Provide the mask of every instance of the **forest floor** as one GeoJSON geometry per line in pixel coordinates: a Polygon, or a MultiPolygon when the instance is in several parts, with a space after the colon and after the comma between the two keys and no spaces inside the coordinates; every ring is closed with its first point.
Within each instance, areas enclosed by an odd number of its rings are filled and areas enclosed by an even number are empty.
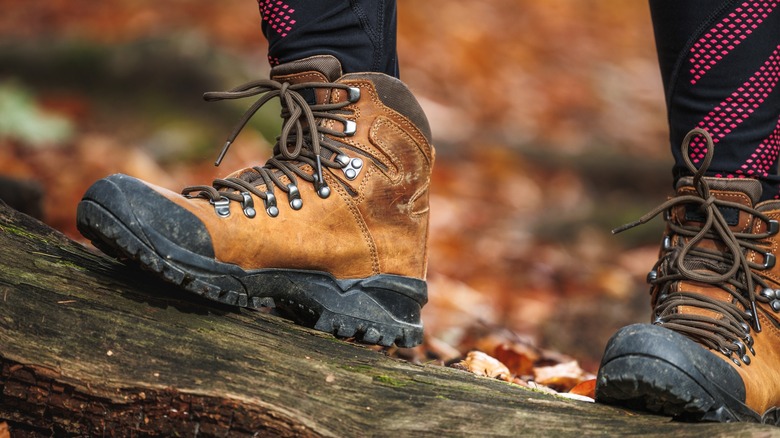
{"type": "MultiPolygon", "coordinates": [[[[390,352],[415,362],[452,363],[477,350],[503,360],[521,384],[540,380],[552,365],[570,367],[551,371],[553,377],[576,376],[550,385],[564,391],[592,377],[607,339],[618,327],[648,319],[649,307],[644,277],[654,262],[662,224],[658,222],[616,237],[609,230],[637,217],[665,199],[670,187],[670,162],[666,142],[664,105],[646,4],[616,0],[588,2],[499,0],[485,3],[399,0],[399,51],[402,77],[417,95],[431,120],[437,151],[431,202],[429,302],[423,313],[427,341],[415,350],[390,352]]],[[[124,172],[172,189],[206,183],[237,168],[264,162],[279,128],[277,106],[261,110],[217,170],[211,163],[229,130],[249,103],[206,104],[200,99],[203,91],[221,90],[268,74],[259,17],[251,1],[171,1],[163,8],[150,0],[95,2],[84,0],[52,1],[41,4],[0,0],[4,12],[0,18],[0,175],[31,181],[44,193],[40,215],[46,223],[86,244],[75,228],[75,207],[89,184],[111,173],[124,172]]]]}

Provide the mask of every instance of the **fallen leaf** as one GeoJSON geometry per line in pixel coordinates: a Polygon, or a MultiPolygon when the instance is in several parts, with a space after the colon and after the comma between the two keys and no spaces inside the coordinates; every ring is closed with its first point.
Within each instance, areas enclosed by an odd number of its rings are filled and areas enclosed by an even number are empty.
{"type": "Polygon", "coordinates": [[[590,379],[581,382],[572,388],[569,393],[588,397],[595,400],[595,395],[596,379],[590,379]]]}
{"type": "Polygon", "coordinates": [[[580,367],[577,361],[572,361],[552,366],[540,367],[534,368],[534,373],[535,381],[539,383],[555,389],[560,392],[567,392],[581,382],[589,377],[585,371],[580,367]]]}
{"type": "Polygon", "coordinates": [[[495,358],[507,366],[513,375],[526,376],[533,375],[534,365],[540,357],[536,349],[529,345],[520,343],[504,343],[495,347],[494,352],[495,358]]]}
{"type": "Polygon", "coordinates": [[[464,360],[457,363],[453,367],[471,372],[477,375],[500,379],[500,380],[511,381],[511,375],[509,369],[502,363],[495,358],[481,351],[471,351],[464,360]]]}

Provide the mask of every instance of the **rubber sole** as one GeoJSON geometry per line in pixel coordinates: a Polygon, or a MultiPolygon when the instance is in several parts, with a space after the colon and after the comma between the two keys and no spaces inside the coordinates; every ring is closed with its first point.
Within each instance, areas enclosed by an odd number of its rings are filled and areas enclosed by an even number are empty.
{"type": "Polygon", "coordinates": [[[739,373],[723,360],[683,335],[656,325],[638,324],[623,328],[609,341],[597,376],[596,401],[607,404],[674,417],[686,421],[738,422],[755,422],[779,425],[778,409],[774,408],[760,415],[745,405],[745,388],[739,373]]]}
{"type": "Polygon", "coordinates": [[[229,305],[252,308],[275,307],[298,323],[345,338],[354,338],[359,341],[386,346],[412,347],[422,342],[421,308],[427,300],[427,286],[424,280],[388,274],[383,274],[361,279],[337,279],[327,272],[279,269],[265,269],[246,271],[235,265],[223,263],[200,256],[177,246],[152,230],[144,230],[144,236],[139,236],[139,225],[136,220],[129,226],[95,200],[85,199],[80,202],[77,212],[77,224],[79,231],[99,249],[111,256],[133,260],[166,281],[205,298],[229,305]]]}

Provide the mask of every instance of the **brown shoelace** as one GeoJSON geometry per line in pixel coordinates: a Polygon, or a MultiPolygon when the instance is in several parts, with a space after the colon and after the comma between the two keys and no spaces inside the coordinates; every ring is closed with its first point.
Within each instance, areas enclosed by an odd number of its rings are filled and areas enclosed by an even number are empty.
{"type": "Polygon", "coordinates": [[[324,134],[340,137],[346,137],[354,133],[354,123],[343,116],[343,108],[359,99],[361,91],[343,84],[318,82],[293,84],[271,80],[257,80],[239,86],[227,91],[204,93],[206,101],[213,101],[261,96],[244,114],[226,141],[215,163],[218,166],[239,133],[259,108],[276,96],[281,100],[283,125],[274,149],[274,155],[262,167],[256,166],[238,176],[214,180],[212,186],[199,185],[184,188],[181,194],[191,197],[204,197],[215,205],[219,214],[219,204],[226,206],[230,201],[241,202],[247,216],[254,217],[255,213],[250,194],[264,200],[266,210],[270,216],[276,216],[278,212],[273,186],[287,193],[291,207],[299,210],[303,204],[297,187],[298,177],[314,185],[320,197],[327,198],[331,192],[322,176],[322,167],[343,168],[345,163],[341,156],[339,146],[336,142],[328,141],[324,134]],[[316,93],[317,89],[340,89],[345,91],[350,99],[337,103],[310,104],[301,93],[305,89],[316,93]],[[317,122],[322,119],[330,119],[341,123],[345,128],[342,132],[325,127],[317,122]],[[311,175],[301,169],[306,163],[315,170],[311,175]],[[259,185],[265,185],[267,192],[258,190],[259,185]],[[284,184],[281,177],[286,177],[290,183],[284,184]]]}
{"type": "Polygon", "coordinates": [[[693,174],[693,186],[698,194],[677,196],[665,202],[636,221],[613,230],[617,233],[647,222],[654,217],[677,206],[697,207],[704,217],[703,225],[683,225],[667,220],[671,238],[665,239],[662,255],[648,276],[648,281],[654,286],[653,305],[655,312],[655,323],[683,334],[708,347],[719,351],[739,364],[732,356],[733,352],[746,364],[751,363],[747,350],[754,354],[751,329],[761,332],[756,301],[768,302],[767,298],[756,293],[757,288],[770,287],[758,272],[771,268],[774,264],[774,255],[767,251],[765,240],[778,232],[777,223],[759,211],[741,204],[718,199],[712,194],[707,180],[703,178],[713,156],[714,144],[706,130],[695,129],[685,137],[682,147],[686,164],[693,174]],[[762,233],[741,233],[732,231],[720,209],[737,209],[765,222],[769,231],[762,233]],[[678,291],[671,289],[678,281],[690,281],[717,287],[734,297],[731,301],[718,300],[692,291],[678,291]],[[707,142],[707,151],[701,166],[697,169],[690,160],[688,152],[689,143],[696,136],[703,136],[707,142]],[[746,254],[750,249],[764,255],[764,264],[749,261],[746,254]],[[708,239],[726,247],[725,251],[703,247],[698,244],[708,239]],[[681,307],[696,308],[706,310],[705,314],[677,311],[681,307]]]}

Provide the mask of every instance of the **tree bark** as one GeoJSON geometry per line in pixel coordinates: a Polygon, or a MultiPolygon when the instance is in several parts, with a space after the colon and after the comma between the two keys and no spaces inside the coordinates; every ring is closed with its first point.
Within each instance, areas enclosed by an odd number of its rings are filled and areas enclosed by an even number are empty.
{"type": "Polygon", "coordinates": [[[595,404],[572,401],[449,368],[408,363],[261,312],[222,307],[180,291],[144,273],[97,254],[28,216],[0,205],[0,427],[4,422],[14,436],[436,436],[610,435],[723,436],[779,433],[777,427],[743,424],[687,424],[595,404]]]}

